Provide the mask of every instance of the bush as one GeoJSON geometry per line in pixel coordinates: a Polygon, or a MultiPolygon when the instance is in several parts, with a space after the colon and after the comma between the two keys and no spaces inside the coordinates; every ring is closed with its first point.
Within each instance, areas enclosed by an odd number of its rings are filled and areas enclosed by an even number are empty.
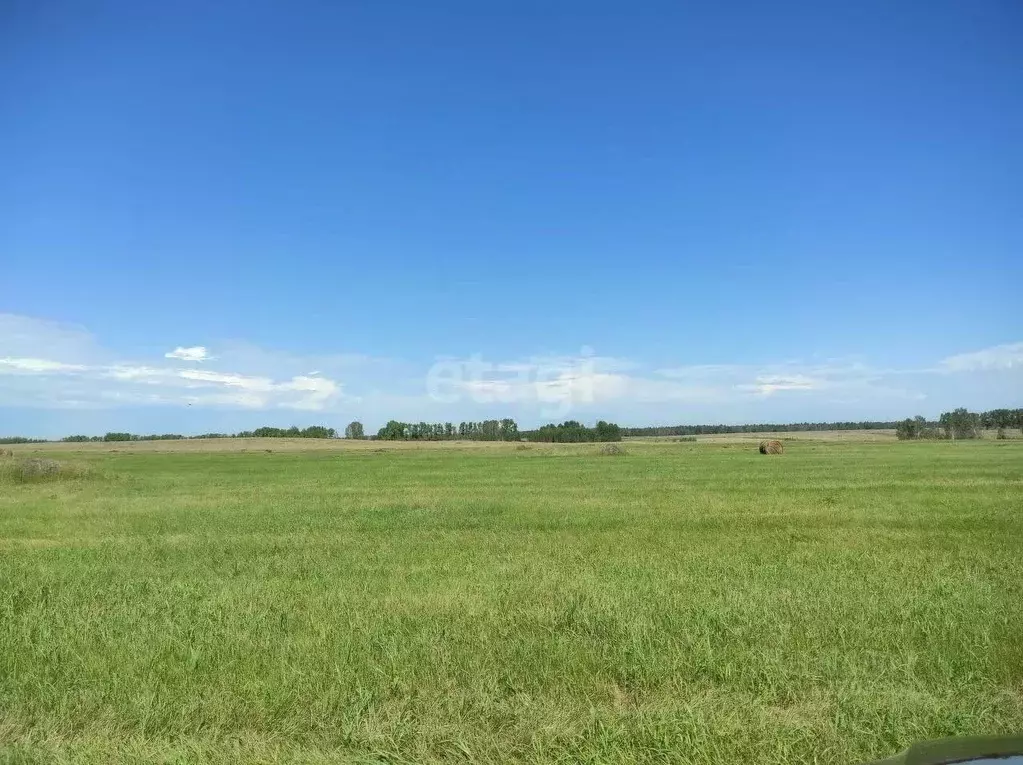
{"type": "Polygon", "coordinates": [[[79,479],[87,475],[88,471],[81,467],[50,459],[34,457],[7,463],[0,467],[0,480],[12,483],[23,483],[46,482],[79,479]]]}
{"type": "Polygon", "coordinates": [[[621,456],[626,454],[625,448],[616,443],[606,443],[600,447],[599,454],[607,456],[621,456]]]}
{"type": "Polygon", "coordinates": [[[1006,432],[1004,427],[999,427],[996,432],[996,440],[1005,440],[1007,437],[1006,432]]]}

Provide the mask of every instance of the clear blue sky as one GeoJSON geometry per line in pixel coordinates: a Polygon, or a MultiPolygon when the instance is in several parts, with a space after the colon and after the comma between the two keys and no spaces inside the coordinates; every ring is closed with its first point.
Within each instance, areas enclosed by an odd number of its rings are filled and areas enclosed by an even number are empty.
{"type": "Polygon", "coordinates": [[[59,435],[71,427],[161,430],[364,419],[372,429],[390,416],[451,420],[506,412],[530,424],[546,418],[534,397],[537,368],[567,369],[565,380],[596,375],[598,393],[572,410],[581,420],[601,415],[632,423],[900,416],[961,403],[979,408],[1021,404],[1023,230],[1023,6],[1013,0],[831,3],[419,2],[15,2],[0,7],[0,314],[0,429],[59,435]],[[424,381],[437,358],[476,356],[520,374],[490,399],[430,396],[424,381]]]}

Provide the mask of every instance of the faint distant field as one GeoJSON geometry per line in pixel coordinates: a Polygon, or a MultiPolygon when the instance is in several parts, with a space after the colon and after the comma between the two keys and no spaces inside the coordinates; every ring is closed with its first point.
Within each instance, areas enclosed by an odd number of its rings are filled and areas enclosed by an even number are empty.
{"type": "MultiPolygon", "coordinates": [[[[695,437],[699,442],[754,443],[768,439],[778,439],[784,441],[827,441],[850,442],[897,442],[895,429],[871,429],[866,430],[791,431],[755,433],[739,433],[699,435],[695,437]]],[[[656,437],[636,437],[625,439],[632,442],[650,441],[655,442],[677,442],[681,436],[660,436],[656,437]]],[[[1014,428],[1004,430],[1005,440],[1014,440],[1023,438],[1019,429],[1014,428]]],[[[981,439],[986,440],[996,440],[997,431],[993,429],[980,431],[981,439]]]]}
{"type": "MultiPolygon", "coordinates": [[[[516,449],[521,442],[488,442],[463,440],[447,441],[397,441],[285,438],[226,438],[222,439],[191,439],[156,441],[24,444],[8,447],[23,453],[39,453],[59,451],[76,452],[101,452],[238,451],[312,451],[418,449],[516,449]]],[[[806,431],[779,433],[702,435],[697,437],[698,441],[758,443],[766,438],[854,441],[895,441],[894,430],[857,430],[853,431],[806,431]]],[[[679,436],[664,437],[641,437],[625,439],[633,443],[677,442],[679,436]]],[[[553,444],[529,443],[527,448],[580,448],[586,446],[579,444],[553,444]]]]}
{"type": "MultiPolygon", "coordinates": [[[[521,442],[489,442],[462,440],[448,441],[393,441],[289,438],[225,438],[221,439],[191,439],[156,441],[22,444],[6,447],[23,454],[55,452],[187,452],[229,451],[233,452],[370,450],[473,449],[516,450],[521,442]]],[[[777,439],[788,441],[893,442],[897,440],[893,429],[849,430],[716,434],[695,436],[698,442],[748,444],[754,447],[763,439],[777,439]]],[[[679,436],[626,438],[626,442],[636,445],[679,442],[679,436]]],[[[526,448],[579,450],[586,444],[560,444],[528,443],[526,448]]],[[[1008,440],[1021,439],[1019,430],[1007,431],[1008,440]]],[[[984,439],[994,440],[994,430],[982,432],[984,439]]]]}
{"type": "Polygon", "coordinates": [[[453,448],[460,450],[472,448],[514,448],[520,442],[444,441],[391,441],[297,438],[222,438],[218,439],[192,439],[112,442],[22,444],[8,447],[24,453],[73,452],[87,453],[94,452],[120,452],[131,453],[164,452],[253,452],[278,451],[284,452],[303,451],[366,451],[453,448]]]}
{"type": "MultiPolygon", "coordinates": [[[[868,430],[793,431],[779,432],[710,434],[696,436],[698,441],[721,442],[757,442],[767,439],[794,440],[813,440],[867,442],[887,442],[896,440],[894,429],[875,429],[868,430]]],[[[637,437],[626,439],[630,441],[677,441],[681,436],[659,436],[655,437],[637,437]]]]}
{"type": "Polygon", "coordinates": [[[922,738],[1023,730],[1023,442],[907,443],[839,437],[786,438],[784,456],[757,455],[756,440],[710,437],[695,443],[627,442],[624,456],[602,455],[599,445],[413,444],[272,439],[20,446],[15,453],[57,458],[76,466],[71,478],[23,484],[0,470],[0,763],[710,763],[847,765],[893,753],[922,738]]]}

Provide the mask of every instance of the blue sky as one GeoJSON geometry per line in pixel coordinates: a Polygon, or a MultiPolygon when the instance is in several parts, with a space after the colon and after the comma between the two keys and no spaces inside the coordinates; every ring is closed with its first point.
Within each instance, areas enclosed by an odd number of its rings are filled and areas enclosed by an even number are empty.
{"type": "Polygon", "coordinates": [[[119,429],[188,432],[362,419],[371,430],[387,419],[455,420],[510,415],[527,425],[565,415],[633,424],[881,418],[1023,404],[1023,141],[1023,11],[1017,2],[705,3],[656,2],[86,3],[6,3],[0,34],[0,431],[48,436],[119,429]]]}

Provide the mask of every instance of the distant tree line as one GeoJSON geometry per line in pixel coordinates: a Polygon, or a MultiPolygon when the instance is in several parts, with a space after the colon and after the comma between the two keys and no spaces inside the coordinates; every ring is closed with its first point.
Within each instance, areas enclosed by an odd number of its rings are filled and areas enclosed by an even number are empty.
{"type": "Polygon", "coordinates": [[[576,421],[571,420],[557,425],[549,424],[532,431],[526,431],[523,435],[528,441],[560,443],[599,442],[622,441],[623,430],[619,425],[601,420],[592,429],[576,421]]]}
{"type": "Polygon", "coordinates": [[[261,427],[251,431],[243,431],[234,434],[218,433],[208,433],[190,436],[178,434],[136,434],[125,432],[109,432],[102,436],[71,435],[60,439],[65,442],[118,442],[141,441],[209,439],[218,438],[338,438],[336,429],[319,425],[301,429],[295,426],[289,428],[261,427]]]}
{"type": "Polygon", "coordinates": [[[1006,429],[1013,428],[1017,428],[1023,431],[1023,408],[1011,409],[1002,408],[979,413],[980,423],[980,427],[987,429],[993,429],[1001,428],[1006,429]]]}
{"type": "Polygon", "coordinates": [[[499,420],[488,420],[476,422],[461,422],[457,426],[452,423],[409,423],[392,420],[378,431],[376,438],[381,440],[449,440],[504,441],[527,441],[564,443],[610,441],[621,441],[623,431],[618,425],[601,420],[593,427],[588,427],[576,421],[567,421],[560,424],[548,424],[534,430],[520,430],[514,419],[506,418],[499,420]]]}
{"type": "Polygon", "coordinates": [[[942,439],[958,440],[979,438],[984,429],[997,429],[997,438],[1005,438],[1007,428],[1018,428],[1023,435],[1023,409],[997,409],[979,413],[971,412],[961,407],[954,410],[942,413],[937,421],[930,422],[921,416],[906,419],[896,424],[896,435],[899,440],[942,439]]]}
{"type": "MultiPolygon", "coordinates": [[[[899,440],[977,438],[984,429],[997,429],[1000,438],[1009,429],[1019,429],[1023,434],[1023,409],[1000,408],[978,413],[961,408],[943,413],[938,420],[930,421],[921,416],[899,421],[826,422],[677,425],[638,427],[623,427],[600,420],[592,428],[573,420],[557,424],[547,424],[534,430],[520,430],[515,420],[509,418],[478,421],[433,423],[422,422],[414,423],[391,420],[373,436],[367,436],[362,422],[354,421],[345,426],[342,436],[348,439],[521,441],[570,443],[577,442],[618,441],[624,437],[691,436],[715,434],[805,431],[895,429],[899,440]]],[[[67,442],[108,442],[231,438],[307,438],[328,439],[342,437],[334,428],[322,424],[302,428],[263,427],[237,433],[207,433],[190,436],[178,434],[134,434],[126,432],[109,432],[102,436],[72,435],[60,440],[67,442]]],[[[45,443],[45,439],[12,436],[0,438],[0,444],[45,443]]]]}
{"type": "Polygon", "coordinates": [[[381,440],[449,440],[506,441],[518,441],[521,437],[517,424],[513,419],[506,418],[499,420],[488,420],[476,422],[460,422],[457,426],[450,422],[440,423],[410,423],[394,420],[390,421],[378,431],[376,438],[381,440]]]}
{"type": "Polygon", "coordinates": [[[300,429],[296,425],[286,429],[271,427],[263,427],[250,431],[239,432],[236,437],[243,438],[257,437],[262,438],[313,438],[324,439],[337,437],[337,433],[334,428],[318,425],[300,429]]]}

